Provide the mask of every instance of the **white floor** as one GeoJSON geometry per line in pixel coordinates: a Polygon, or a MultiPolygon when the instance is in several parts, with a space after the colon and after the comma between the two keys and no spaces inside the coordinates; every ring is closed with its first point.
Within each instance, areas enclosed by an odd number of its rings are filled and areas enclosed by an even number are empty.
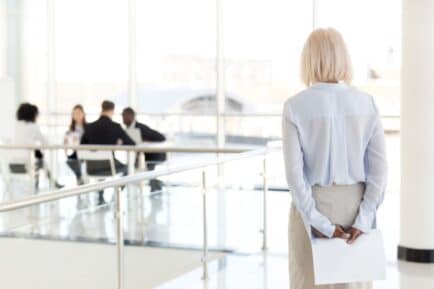
{"type": "MultiPolygon", "coordinates": [[[[156,288],[159,289],[236,289],[240,288],[257,289],[289,289],[289,281],[287,270],[287,258],[282,256],[271,256],[271,254],[256,254],[249,256],[239,256],[229,255],[217,261],[212,262],[210,268],[211,273],[209,278],[206,282],[201,280],[201,270],[197,269],[176,279],[156,288]]],[[[388,263],[386,280],[374,282],[374,289],[434,289],[434,265],[429,265],[399,262],[392,264],[388,263]]]]}
{"type": "MultiPolygon", "coordinates": [[[[130,275],[127,282],[137,283],[141,286],[155,286],[159,289],[193,289],[198,288],[217,289],[236,289],[240,288],[277,289],[289,287],[287,268],[287,228],[290,197],[287,192],[270,191],[268,195],[268,236],[269,250],[265,254],[260,251],[262,236],[262,196],[260,190],[253,190],[253,185],[260,184],[260,162],[249,162],[225,167],[226,181],[231,184],[243,184],[243,190],[238,187],[222,190],[212,189],[208,195],[208,207],[209,243],[212,248],[227,249],[233,252],[225,257],[211,263],[209,281],[201,281],[202,268],[193,269],[199,264],[189,267],[190,272],[183,267],[177,267],[176,259],[184,260],[181,250],[161,251],[161,257],[153,260],[155,266],[143,268],[138,264],[127,267],[127,276],[139,268],[141,275],[130,275]],[[160,264],[166,270],[177,274],[160,278],[153,270],[160,270],[160,264]],[[156,283],[145,283],[147,277],[160,281],[156,283]],[[162,279],[171,280],[161,284],[162,279]]],[[[163,248],[185,248],[198,259],[200,255],[199,250],[202,244],[202,216],[201,197],[199,187],[200,171],[173,176],[165,180],[187,184],[183,186],[169,187],[162,195],[154,196],[132,192],[125,196],[125,236],[128,242],[141,246],[159,246],[163,248]]],[[[104,244],[115,241],[112,206],[96,207],[92,205],[77,206],[77,198],[71,198],[56,203],[10,213],[0,214],[0,232],[7,235],[23,238],[45,240],[68,240],[79,246],[89,246],[82,242],[98,242],[104,244]]],[[[434,265],[398,263],[396,253],[399,237],[399,140],[396,135],[387,139],[389,159],[389,182],[385,201],[378,214],[378,223],[384,234],[388,268],[387,280],[374,283],[376,289],[434,289],[434,265]]],[[[30,274],[32,267],[27,266],[25,260],[15,262],[13,249],[4,255],[0,252],[0,272],[5,272],[4,259],[13,263],[6,268],[17,271],[9,275],[24,276],[26,271],[30,274]],[[20,270],[23,263],[27,271],[20,270]]],[[[275,159],[269,162],[270,184],[284,184],[281,162],[275,159]]],[[[29,264],[40,269],[36,264],[45,264],[47,259],[37,251],[28,253],[34,260],[29,264]]],[[[87,283],[76,288],[109,288],[100,285],[87,283]]],[[[46,269],[40,276],[49,276],[51,270],[46,269]]],[[[70,174],[61,178],[72,183],[70,174]]],[[[27,241],[36,244],[48,241],[27,241]]],[[[14,239],[0,239],[0,243],[14,239]]],[[[143,254],[141,258],[145,259],[150,257],[143,254]]],[[[105,265],[110,268],[112,261],[105,265]]],[[[49,244],[65,243],[57,241],[49,244]]],[[[0,246],[0,250],[10,246],[0,246]]]]}
{"type": "MultiPolygon", "coordinates": [[[[36,240],[7,238],[0,238],[0,252],[1,288],[20,289],[82,289],[87,288],[91,289],[102,288],[107,289],[116,288],[116,255],[115,246],[105,244],[36,240]]],[[[128,246],[125,249],[125,289],[150,289],[201,266],[201,254],[197,251],[128,246]]],[[[224,256],[220,253],[210,253],[210,260],[224,256]]]]}

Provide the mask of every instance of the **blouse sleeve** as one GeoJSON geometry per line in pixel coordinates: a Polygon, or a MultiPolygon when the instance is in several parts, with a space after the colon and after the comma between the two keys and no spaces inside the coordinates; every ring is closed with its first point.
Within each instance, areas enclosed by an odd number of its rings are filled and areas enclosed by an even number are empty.
{"type": "Polygon", "coordinates": [[[288,187],[292,196],[293,201],[301,216],[304,222],[309,235],[311,235],[311,226],[329,238],[332,237],[335,230],[335,227],[328,218],[319,212],[316,207],[315,201],[312,196],[312,191],[311,187],[307,181],[304,171],[303,152],[300,144],[299,135],[297,127],[293,121],[291,115],[291,109],[288,101],[283,112],[282,125],[283,148],[286,176],[288,187]]]}
{"type": "Polygon", "coordinates": [[[378,112],[377,111],[375,118],[373,131],[369,140],[365,153],[365,173],[366,177],[365,184],[366,184],[364,196],[360,206],[358,215],[353,226],[363,232],[368,232],[373,226],[377,209],[381,203],[383,199],[387,181],[387,161],[385,145],[385,139],[384,132],[378,112]]]}

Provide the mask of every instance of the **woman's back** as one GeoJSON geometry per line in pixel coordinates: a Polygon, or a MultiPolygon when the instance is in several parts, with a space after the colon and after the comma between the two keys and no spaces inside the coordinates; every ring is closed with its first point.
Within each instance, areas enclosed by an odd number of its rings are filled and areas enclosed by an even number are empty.
{"type": "Polygon", "coordinates": [[[13,143],[20,145],[35,145],[37,144],[46,145],[47,141],[45,137],[42,133],[38,125],[35,122],[16,121],[14,128],[14,136],[13,143]]]}
{"type": "Polygon", "coordinates": [[[300,146],[302,150],[304,165],[303,170],[309,184],[314,185],[328,186],[334,184],[352,184],[365,181],[365,153],[370,139],[379,120],[379,116],[372,97],[346,84],[326,83],[317,83],[289,99],[285,104],[284,117],[296,126],[299,136],[300,146]]]}
{"type": "MultiPolygon", "coordinates": [[[[387,177],[387,165],[384,134],[380,118],[372,97],[350,86],[352,78],[351,60],[342,36],[334,29],[315,29],[309,36],[304,46],[301,59],[301,78],[308,88],[286,101],[282,119],[283,152],[287,184],[292,197],[289,232],[289,265],[292,289],[318,289],[324,286],[315,286],[311,239],[315,237],[342,238],[349,244],[355,242],[359,236],[375,227],[376,212],[383,199],[387,177]]],[[[326,288],[372,288],[372,283],[353,283],[346,284],[328,284],[326,288]]]]}

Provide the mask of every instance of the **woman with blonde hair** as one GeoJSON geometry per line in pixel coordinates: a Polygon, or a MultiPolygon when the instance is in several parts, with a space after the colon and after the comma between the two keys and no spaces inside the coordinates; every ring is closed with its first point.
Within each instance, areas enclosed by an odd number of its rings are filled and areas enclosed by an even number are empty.
{"type": "Polygon", "coordinates": [[[289,99],[285,102],[282,120],[283,146],[287,183],[292,196],[289,227],[289,268],[291,289],[334,288],[372,288],[372,282],[322,285],[315,287],[311,245],[311,239],[316,238],[343,238],[350,245],[354,243],[360,235],[368,232],[375,227],[376,211],[383,199],[386,183],[387,167],[384,133],[378,111],[372,97],[351,86],[352,72],[351,62],[346,45],[340,33],[332,28],[314,30],[307,39],[302,53],[301,68],[301,77],[307,88],[289,99]]]}

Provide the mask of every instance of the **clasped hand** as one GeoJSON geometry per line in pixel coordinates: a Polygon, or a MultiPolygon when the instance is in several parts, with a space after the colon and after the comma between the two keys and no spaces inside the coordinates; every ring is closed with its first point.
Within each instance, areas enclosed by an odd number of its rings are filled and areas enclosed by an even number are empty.
{"type": "MultiPolygon", "coordinates": [[[[350,244],[354,243],[359,236],[363,234],[362,233],[359,229],[352,227],[348,230],[344,230],[342,226],[338,225],[335,225],[335,230],[332,237],[335,238],[339,238],[347,240],[347,243],[350,244]]],[[[317,237],[322,238],[326,238],[326,236],[314,229],[314,233],[317,237]]]]}

